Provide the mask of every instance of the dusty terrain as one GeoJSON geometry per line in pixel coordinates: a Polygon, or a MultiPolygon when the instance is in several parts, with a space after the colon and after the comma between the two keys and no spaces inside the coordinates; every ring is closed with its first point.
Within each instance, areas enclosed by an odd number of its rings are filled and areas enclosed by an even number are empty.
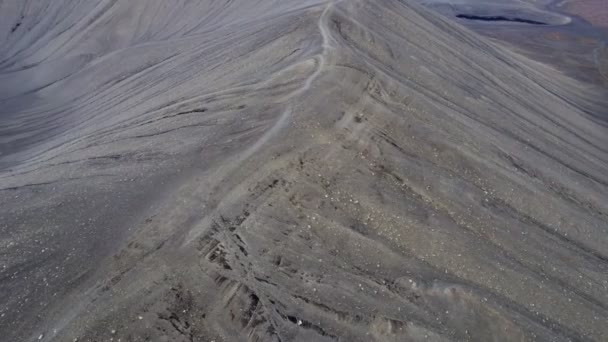
{"type": "Polygon", "coordinates": [[[608,88],[608,67],[606,63],[608,36],[608,27],[602,24],[600,18],[607,18],[608,5],[602,0],[485,0],[419,0],[422,4],[449,18],[452,18],[478,33],[491,38],[512,50],[552,66],[569,76],[585,82],[608,88]]]}
{"type": "Polygon", "coordinates": [[[568,0],[560,1],[560,6],[570,13],[578,15],[584,18],[595,25],[608,28],[608,7],[605,1],[599,0],[584,0],[580,1],[568,0]]]}
{"type": "Polygon", "coordinates": [[[608,335],[608,97],[605,89],[573,78],[556,68],[527,58],[414,1],[238,0],[228,1],[102,0],[22,1],[0,1],[0,335],[3,341],[600,341],[608,335]]]}

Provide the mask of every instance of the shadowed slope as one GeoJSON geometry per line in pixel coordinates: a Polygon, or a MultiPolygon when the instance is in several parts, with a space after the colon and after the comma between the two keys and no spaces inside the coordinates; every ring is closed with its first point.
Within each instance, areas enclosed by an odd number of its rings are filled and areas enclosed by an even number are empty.
{"type": "MultiPolygon", "coordinates": [[[[6,139],[2,188],[2,243],[7,246],[1,284],[7,309],[0,322],[2,332],[16,339],[26,336],[60,341],[101,339],[194,341],[201,340],[303,341],[500,340],[600,340],[606,331],[608,278],[607,130],[599,91],[499,47],[449,21],[405,1],[389,1],[347,1],[318,3],[293,1],[183,2],[169,9],[163,2],[110,1],[87,31],[100,39],[68,39],[70,48],[7,49],[2,76],[13,81],[26,76],[28,63],[57,72],[48,86],[3,90],[2,138],[6,139]],[[98,51],[77,69],[69,56],[78,50],[98,51]],[[52,63],[66,64],[65,71],[59,73],[52,63]]],[[[87,0],[72,5],[90,14],[87,0]]]]}

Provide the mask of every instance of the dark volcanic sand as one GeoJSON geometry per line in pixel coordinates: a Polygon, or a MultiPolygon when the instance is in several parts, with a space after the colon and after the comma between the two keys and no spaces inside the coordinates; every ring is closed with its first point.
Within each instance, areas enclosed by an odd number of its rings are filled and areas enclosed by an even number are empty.
{"type": "Polygon", "coordinates": [[[391,0],[366,1],[236,0],[232,1],[94,0],[29,1],[0,1],[0,340],[6,341],[603,341],[608,334],[608,99],[603,88],[572,78],[568,73],[532,60],[414,2],[391,0]]]}

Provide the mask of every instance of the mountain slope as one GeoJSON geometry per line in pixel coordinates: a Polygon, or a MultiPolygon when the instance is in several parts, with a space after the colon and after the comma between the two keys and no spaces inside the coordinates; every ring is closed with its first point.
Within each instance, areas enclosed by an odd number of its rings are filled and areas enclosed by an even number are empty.
{"type": "Polygon", "coordinates": [[[0,64],[2,81],[0,204],[2,253],[0,332],[11,340],[124,340],[381,341],[400,340],[602,340],[608,316],[608,171],[606,104],[600,91],[511,52],[409,1],[181,1],[170,6],[164,1],[81,1],[49,3],[7,1],[0,3],[0,13],[22,21],[16,29],[6,26],[0,64]]]}

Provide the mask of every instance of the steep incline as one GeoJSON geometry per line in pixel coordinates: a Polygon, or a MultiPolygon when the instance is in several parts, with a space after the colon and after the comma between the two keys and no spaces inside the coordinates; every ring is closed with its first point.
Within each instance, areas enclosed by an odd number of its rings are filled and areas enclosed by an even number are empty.
{"type": "Polygon", "coordinates": [[[259,0],[207,1],[47,1],[0,1],[0,140],[0,246],[0,335],[12,340],[84,341],[108,340],[137,341],[257,341],[548,340],[600,340],[608,334],[608,130],[605,95],[550,68],[521,57],[413,3],[398,0],[288,1],[259,0]]]}

